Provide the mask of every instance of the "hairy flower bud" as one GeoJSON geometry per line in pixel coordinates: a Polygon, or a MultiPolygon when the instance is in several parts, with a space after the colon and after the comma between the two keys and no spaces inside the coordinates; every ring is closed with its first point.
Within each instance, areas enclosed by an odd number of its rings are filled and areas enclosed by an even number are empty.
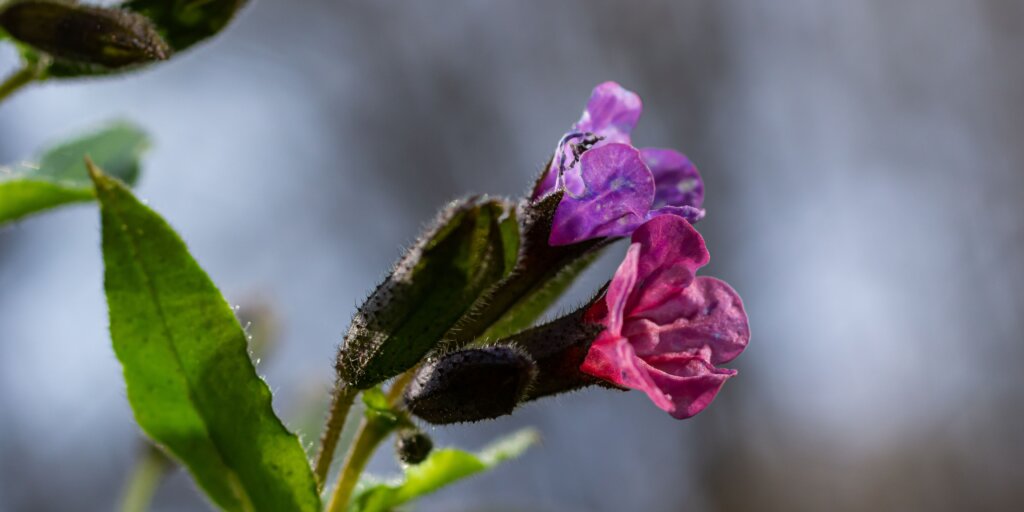
{"type": "Polygon", "coordinates": [[[441,424],[475,421],[494,418],[511,413],[524,397],[537,372],[534,362],[520,349],[510,346],[490,346],[461,350],[430,359],[420,368],[405,394],[405,403],[411,413],[430,423],[441,424]]]}
{"type": "Polygon", "coordinates": [[[113,69],[167,59],[172,51],[147,18],[139,14],[123,10],[83,5],[73,3],[41,0],[23,0],[12,4],[0,11],[0,24],[12,37],[61,59],[79,64],[91,64],[113,69]]]}
{"type": "Polygon", "coordinates": [[[427,233],[409,249],[390,275],[371,295],[355,315],[338,358],[338,374],[346,384],[358,389],[366,389],[413,367],[440,343],[443,336],[484,292],[505,276],[511,267],[507,253],[515,254],[516,237],[506,236],[506,232],[515,230],[515,220],[509,204],[497,199],[472,199],[451,204],[427,233]]]}
{"type": "Polygon", "coordinates": [[[433,443],[430,437],[419,429],[407,428],[399,431],[396,436],[395,443],[395,448],[398,458],[404,463],[412,465],[418,464],[425,460],[432,450],[433,443]]]}

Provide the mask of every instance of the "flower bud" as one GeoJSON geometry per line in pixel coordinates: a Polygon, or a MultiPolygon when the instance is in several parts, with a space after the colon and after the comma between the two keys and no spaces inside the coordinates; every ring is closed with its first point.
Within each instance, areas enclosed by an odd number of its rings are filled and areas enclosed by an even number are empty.
{"type": "Polygon", "coordinates": [[[46,52],[57,58],[79,64],[91,64],[113,69],[167,59],[172,52],[147,18],[139,14],[123,10],[82,5],[73,3],[41,0],[17,1],[0,11],[0,24],[13,38],[46,52]]]}
{"type": "Polygon", "coordinates": [[[390,275],[371,295],[355,315],[338,358],[337,368],[342,381],[356,389],[366,389],[413,367],[438,345],[443,336],[487,289],[504,277],[510,266],[507,262],[506,250],[515,253],[516,247],[506,248],[516,239],[505,236],[506,231],[516,228],[509,204],[497,199],[472,199],[451,204],[423,237],[409,249],[390,275]]]}
{"type": "Polygon", "coordinates": [[[417,465],[427,458],[433,447],[433,443],[430,437],[419,429],[402,429],[397,433],[395,441],[395,448],[398,458],[404,463],[412,465],[417,465]]]}
{"type": "Polygon", "coordinates": [[[405,403],[411,413],[430,423],[443,424],[491,419],[508,414],[521,402],[536,375],[536,367],[531,358],[519,349],[511,346],[489,346],[456,351],[429,360],[420,368],[405,394],[405,403]]]}

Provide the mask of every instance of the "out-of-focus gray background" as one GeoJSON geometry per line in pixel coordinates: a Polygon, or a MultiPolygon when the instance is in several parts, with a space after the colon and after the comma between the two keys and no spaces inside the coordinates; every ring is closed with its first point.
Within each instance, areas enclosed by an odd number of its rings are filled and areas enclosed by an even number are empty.
{"type": "MultiPolygon", "coordinates": [[[[580,111],[593,85],[611,78],[640,93],[646,105],[635,143],[680,148],[697,162],[706,180],[708,217],[700,226],[714,258],[705,273],[727,279],[746,300],[754,335],[749,350],[730,366],[741,371],[706,412],[684,423],[672,420],[638,393],[584,392],[528,406],[511,418],[482,425],[432,430],[437,441],[474,448],[521,425],[535,425],[544,435],[543,447],[494,472],[440,492],[422,504],[423,511],[1016,510],[1024,499],[1024,353],[1021,308],[1024,302],[1024,4],[1016,0],[596,2],[259,0],[219,38],[168,63],[126,78],[36,86],[0,107],[0,162],[23,159],[46,144],[117,117],[138,121],[155,139],[138,191],[176,227],[232,303],[268,305],[281,334],[278,349],[260,365],[288,422],[310,441],[319,427],[313,405],[328,391],[333,354],[354,308],[442,202],[471,191],[519,195],[580,111]]],[[[38,216],[0,230],[0,510],[108,510],[113,507],[139,441],[107,335],[96,208],[86,204],[38,216]]],[[[187,476],[179,471],[159,490],[155,511],[204,510],[187,476]]],[[[579,285],[566,308],[606,280],[622,252],[620,247],[579,285]]],[[[371,465],[380,473],[396,470],[386,448],[371,465]]],[[[0,70],[14,67],[13,51],[0,52],[0,70]]]]}

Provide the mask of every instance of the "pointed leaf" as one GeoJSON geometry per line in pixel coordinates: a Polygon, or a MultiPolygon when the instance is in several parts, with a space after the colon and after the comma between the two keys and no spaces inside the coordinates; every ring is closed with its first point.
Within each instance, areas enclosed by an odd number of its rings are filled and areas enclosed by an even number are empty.
{"type": "Polygon", "coordinates": [[[247,352],[246,336],[234,314],[207,275],[192,258],[183,242],[160,216],[137,200],[123,184],[91,167],[101,209],[106,294],[109,308],[111,337],[115,351],[123,366],[128,398],[140,427],[186,466],[200,486],[219,507],[231,511],[315,511],[320,509],[314,479],[299,441],[273,413],[270,390],[257,374],[247,352]]]}
{"type": "Polygon", "coordinates": [[[495,442],[476,454],[450,448],[435,450],[419,465],[407,467],[404,479],[396,483],[382,483],[368,485],[359,491],[349,508],[349,512],[388,512],[400,505],[432,492],[457,481],[491,469],[503,461],[517,457],[539,440],[538,434],[532,429],[524,429],[495,442]]]}
{"type": "Polygon", "coordinates": [[[30,214],[67,203],[88,201],[94,198],[94,190],[83,159],[87,155],[100,167],[108,170],[111,175],[129,184],[135,183],[139,173],[139,160],[149,145],[149,139],[141,129],[133,125],[121,122],[96,132],[57,146],[45,152],[37,164],[20,164],[10,169],[0,167],[0,224],[20,218],[30,214]]]}

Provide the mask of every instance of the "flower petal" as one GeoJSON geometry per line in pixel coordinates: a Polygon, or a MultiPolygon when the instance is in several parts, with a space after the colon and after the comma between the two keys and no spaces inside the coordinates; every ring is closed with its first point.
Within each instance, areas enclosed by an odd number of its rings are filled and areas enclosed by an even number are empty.
{"type": "Polygon", "coordinates": [[[606,330],[599,335],[592,345],[580,369],[582,372],[622,387],[644,391],[655,403],[658,407],[668,411],[674,408],[673,402],[661,392],[648,371],[649,366],[635,354],[631,345],[625,338],[621,338],[606,330]]]}
{"type": "MultiPolygon", "coordinates": [[[[636,125],[642,110],[642,102],[637,94],[621,87],[618,83],[608,81],[595,87],[581,117],[573,126],[573,131],[595,133],[603,139],[593,146],[598,147],[612,143],[631,143],[630,134],[636,125]]],[[[570,147],[558,148],[543,178],[539,180],[532,195],[533,200],[555,191],[560,157],[559,152],[563,153],[567,162],[571,162],[572,156],[570,147]]],[[[582,183],[580,165],[576,164],[565,170],[564,177],[567,189],[575,194],[582,193],[582,183]]]]}
{"type": "Polygon", "coordinates": [[[702,205],[704,197],[704,185],[696,166],[683,154],[671,149],[651,148],[645,148],[640,150],[642,158],[653,174],[656,185],[656,193],[654,203],[654,208],[659,208],[663,206],[690,206],[698,209],[702,205]]]}
{"type": "Polygon", "coordinates": [[[662,215],[674,215],[683,218],[692,224],[704,218],[707,212],[704,209],[691,206],[662,206],[662,207],[649,211],[646,217],[649,220],[662,215]]]}
{"type": "Polygon", "coordinates": [[[655,403],[676,419],[684,419],[694,416],[706,408],[715,398],[725,381],[737,374],[735,370],[717,368],[697,356],[674,354],[667,354],[643,360],[639,366],[646,370],[647,376],[655,385],[655,389],[645,390],[655,403]],[[661,406],[666,401],[670,403],[670,407],[661,406]],[[652,393],[658,393],[662,395],[657,399],[652,393]]]}
{"type": "Polygon", "coordinates": [[[627,307],[627,317],[642,315],[644,311],[655,309],[666,302],[679,296],[694,280],[696,270],[707,264],[710,258],[703,239],[690,223],[680,217],[672,215],[663,215],[647,221],[634,232],[632,238],[633,243],[640,243],[641,251],[637,277],[638,285],[627,307]]]}
{"type": "Polygon", "coordinates": [[[634,347],[643,358],[653,354],[678,353],[694,353],[705,349],[709,350],[708,360],[713,364],[723,364],[737,357],[747,346],[750,336],[748,320],[740,297],[728,284],[715,278],[700,276],[677,297],[664,302],[658,307],[644,311],[641,318],[630,314],[628,326],[622,332],[634,340],[633,332],[643,331],[642,344],[634,342],[634,347]]]}
{"type": "Polygon", "coordinates": [[[594,238],[627,235],[644,222],[654,196],[654,179],[640,158],[639,151],[629,145],[616,143],[594,148],[584,153],[580,162],[583,190],[578,193],[569,190],[560,203],[554,217],[549,243],[553,245],[566,245],[594,238]]]}
{"type": "Polygon", "coordinates": [[[624,88],[617,83],[610,81],[600,84],[594,88],[586,107],[580,119],[574,126],[575,130],[595,133],[603,137],[609,142],[617,142],[630,143],[629,135],[638,122],[642,109],[642,102],[637,94],[624,88]]]}

